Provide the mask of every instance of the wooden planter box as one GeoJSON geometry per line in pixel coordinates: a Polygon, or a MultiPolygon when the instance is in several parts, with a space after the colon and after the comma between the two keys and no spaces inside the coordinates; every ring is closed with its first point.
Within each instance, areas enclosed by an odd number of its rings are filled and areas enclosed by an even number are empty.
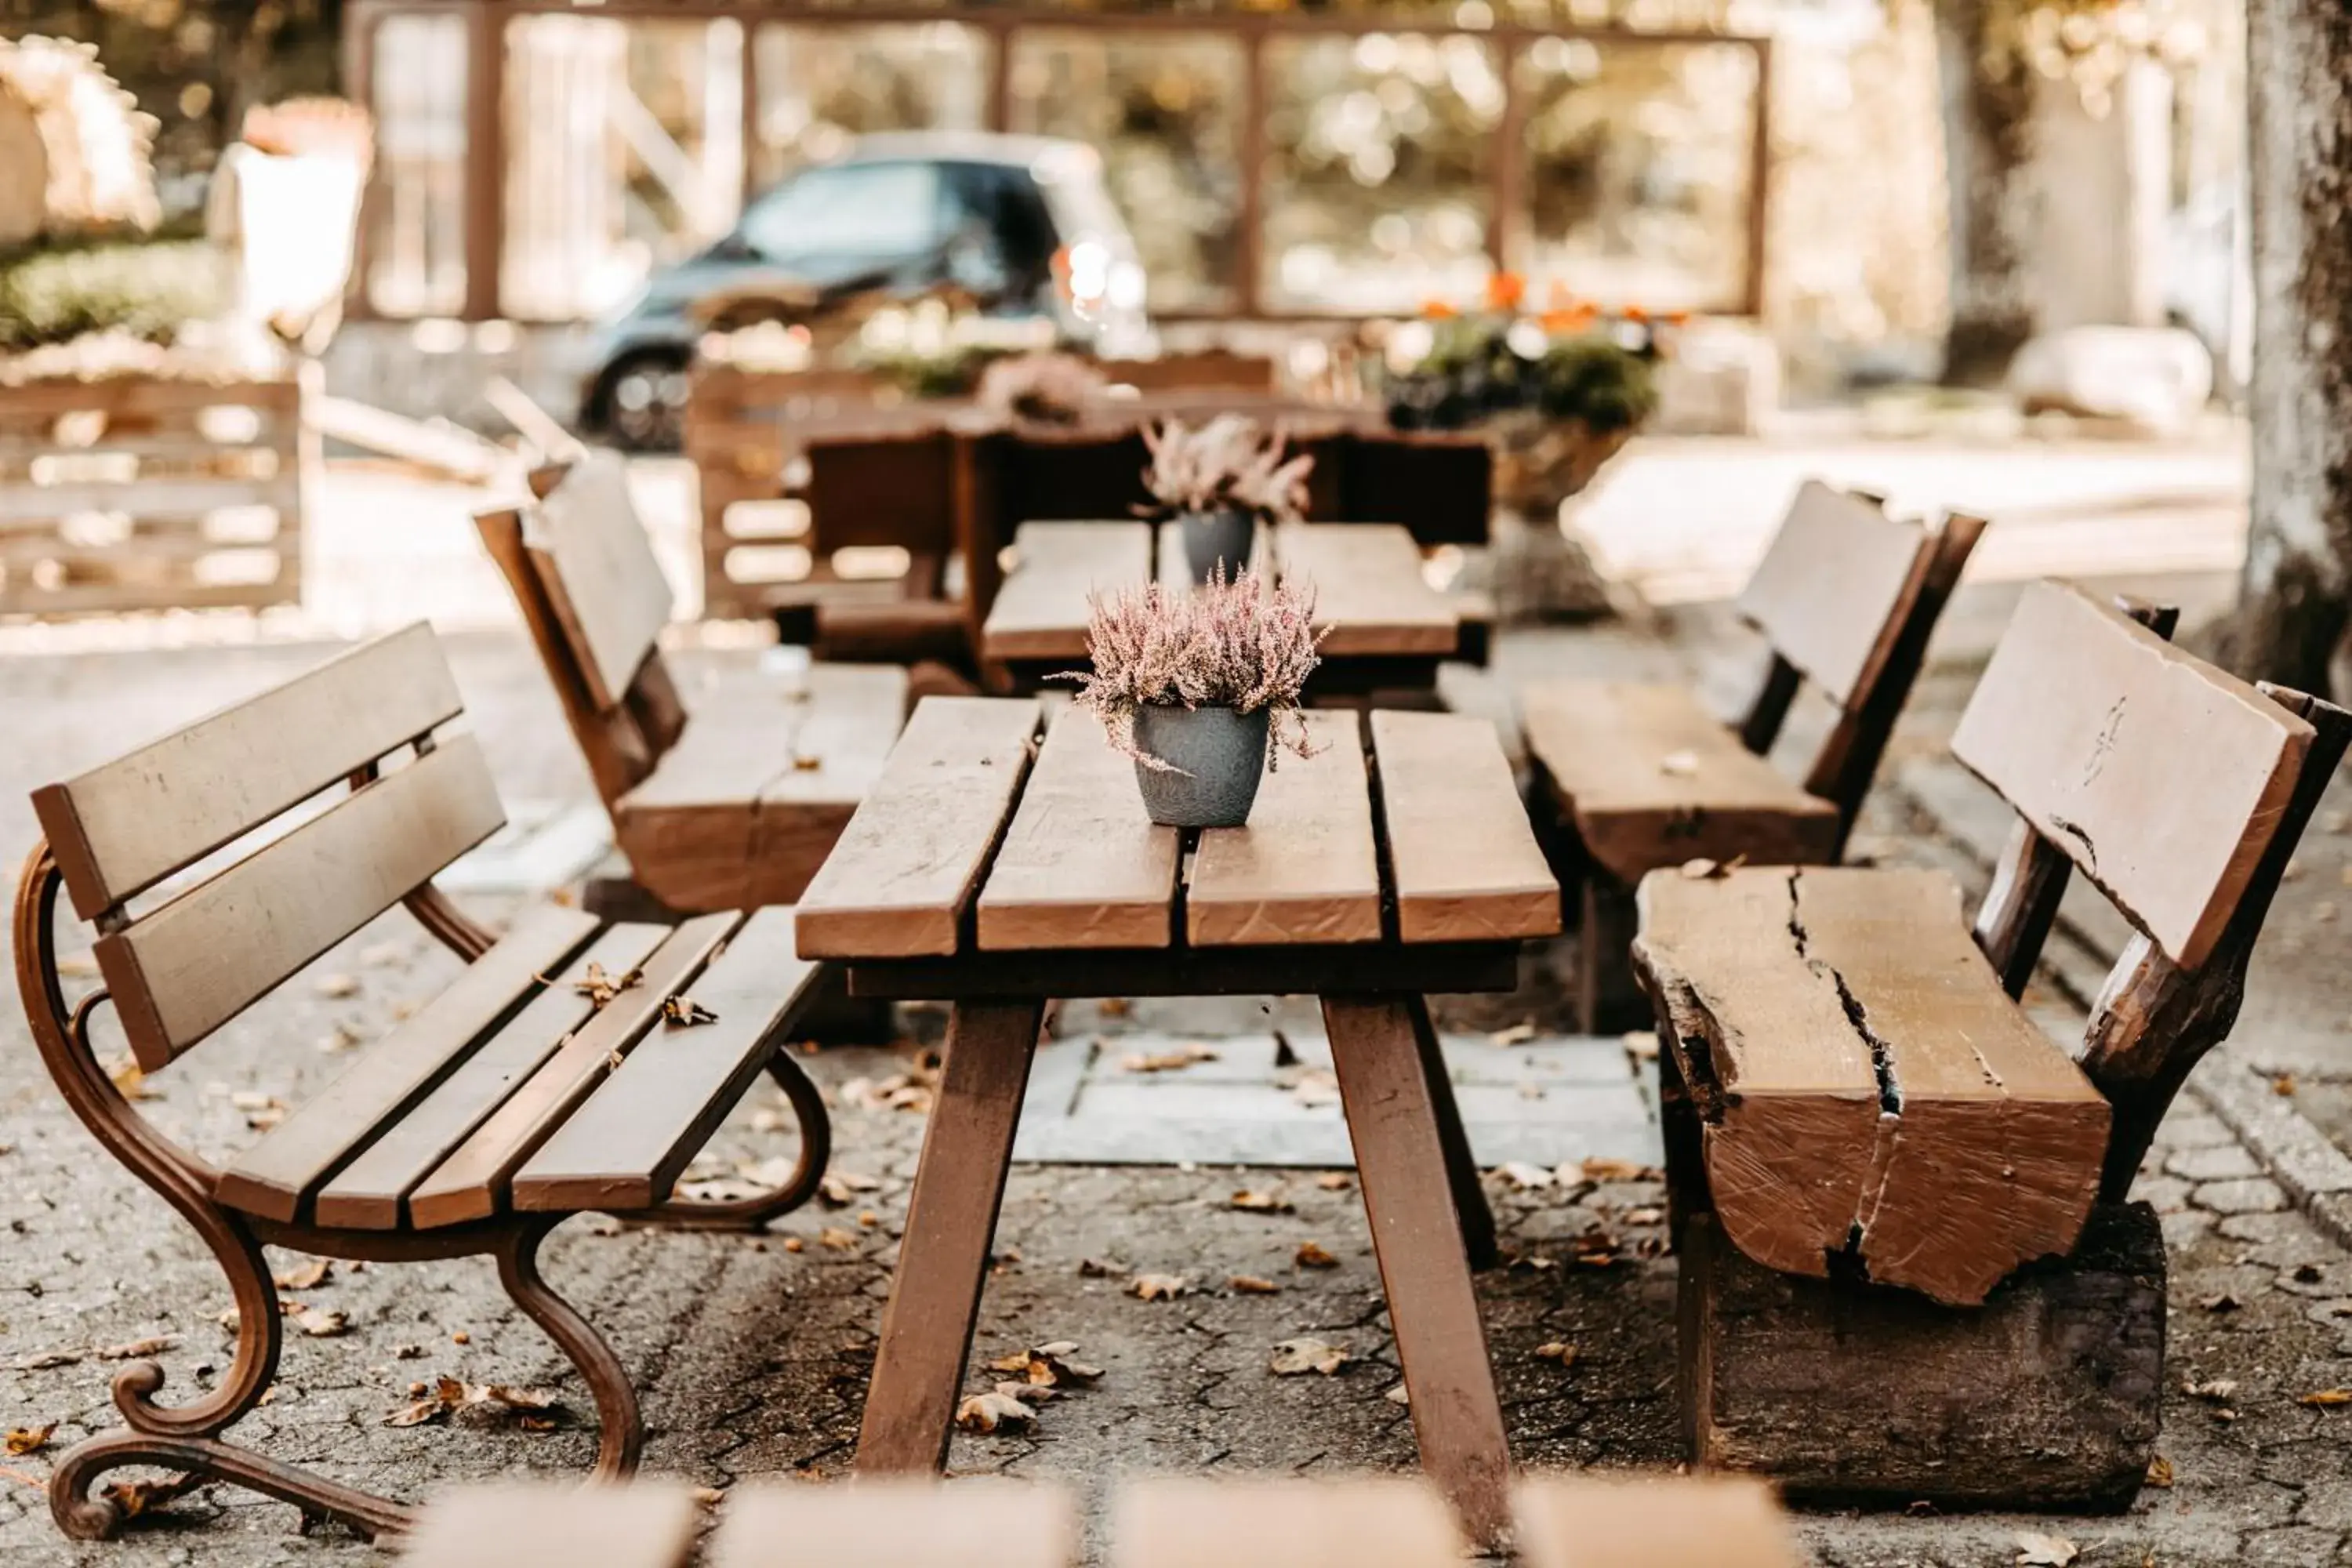
{"type": "Polygon", "coordinates": [[[317,373],[308,366],[299,376],[223,383],[132,375],[0,386],[0,614],[52,617],[171,608],[262,607],[299,602],[301,583],[301,537],[305,494],[317,474],[317,440],[304,432],[303,399],[317,373]]]}

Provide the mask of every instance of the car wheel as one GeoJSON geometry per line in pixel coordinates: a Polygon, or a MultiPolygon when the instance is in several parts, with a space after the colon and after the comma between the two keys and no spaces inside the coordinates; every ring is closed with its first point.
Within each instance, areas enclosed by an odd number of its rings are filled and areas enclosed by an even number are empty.
{"type": "Polygon", "coordinates": [[[603,399],[604,423],[616,446],[637,451],[675,451],[682,446],[684,411],[688,394],[688,363],[683,356],[667,353],[643,353],[627,356],[615,363],[608,374],[603,399]]]}

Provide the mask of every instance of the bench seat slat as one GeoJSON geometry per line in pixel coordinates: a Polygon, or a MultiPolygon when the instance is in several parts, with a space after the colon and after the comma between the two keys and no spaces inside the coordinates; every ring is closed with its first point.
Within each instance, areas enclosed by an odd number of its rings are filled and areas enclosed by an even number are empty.
{"type": "Polygon", "coordinates": [[[431,627],[422,622],[369,642],[294,679],[68,781],[35,791],[35,809],[58,859],[77,914],[88,921],[249,831],[305,798],[454,718],[463,707],[431,627]]]}
{"type": "Polygon", "coordinates": [[[215,1190],[220,1200],[245,1212],[290,1224],[298,1219],[304,1201],[347,1157],[415,1104],[448,1068],[483,1037],[496,1030],[543,989],[538,977],[557,971],[602,928],[598,921],[576,910],[549,904],[538,907],[424,1008],[367,1049],[341,1074],[225,1169],[215,1190]]]}
{"type": "Polygon", "coordinates": [[[1684,687],[1591,679],[1558,679],[1534,684],[1523,695],[1522,719],[1528,747],[1550,779],[1558,808],[1572,816],[1588,853],[1617,879],[1631,887],[1647,872],[1701,858],[1727,861],[1741,855],[1756,865],[1822,863],[1834,856],[1839,837],[1835,805],[1808,794],[1746,747],[1684,687]]]}
{"type": "Polygon", "coordinates": [[[1446,1501],[1423,1477],[1313,1478],[1160,1477],[1129,1482],[1114,1501],[1110,1533],[1113,1568],[1222,1568],[1234,1564],[1282,1564],[1284,1568],[1394,1568],[1458,1563],[1472,1555],[1446,1501]]]}
{"type": "Polygon", "coordinates": [[[1066,1489],[995,1477],[978,1477],[944,1482],[928,1479],[863,1476],[850,1484],[827,1486],[770,1482],[741,1487],[729,1494],[709,1552],[710,1568],[965,1568],[978,1548],[992,1568],[1070,1568],[1078,1542],[1076,1506],[1066,1489]]]}
{"type": "Polygon", "coordinates": [[[509,1199],[518,1212],[647,1209],[668,1199],[677,1177],[757,1078],[785,1031],[813,999],[821,965],[795,955],[793,909],[770,908],[752,915],[692,986],[693,998],[716,1015],[716,1023],[690,1028],[655,1027],[526,1162],[511,1179],[509,1199]]]}
{"type": "Polygon", "coordinates": [[[876,783],[798,905],[796,936],[802,956],[843,959],[950,955],[957,951],[962,921],[1029,765],[1038,711],[1034,700],[933,697],[919,703],[876,783]]]}
{"type": "Polygon", "coordinates": [[[488,1217],[501,1207],[507,1180],[609,1074],[614,1058],[625,1059],[651,1028],[662,1027],[666,999],[690,994],[695,978],[743,917],[732,912],[703,916],[682,923],[642,963],[640,983],[621,991],[558,1044],[545,1061],[408,1194],[409,1223],[421,1230],[488,1217]]]}
{"type": "Polygon", "coordinates": [[[1276,769],[1264,775],[1247,826],[1202,830],[1191,869],[1186,910],[1188,938],[1196,946],[1370,942],[1381,938],[1381,879],[1360,718],[1352,710],[1318,710],[1303,713],[1316,754],[1304,760],[1286,751],[1276,769]]]}
{"type": "Polygon", "coordinates": [[[1805,1562],[1790,1519],[1780,1510],[1769,1485],[1756,1478],[1731,1476],[1585,1475],[1529,1476],[1513,1488],[1513,1512],[1526,1568],[1798,1568],[1805,1562]]]}
{"type": "Polygon", "coordinates": [[[499,829],[505,816],[475,738],[459,734],[408,765],[373,782],[129,927],[100,937],[94,947],[138,1063],[147,1071],[158,1070],[499,829]]]}
{"type": "Polygon", "coordinates": [[[1171,943],[1179,842],[1178,829],[1151,824],[1134,780],[1134,763],[1112,751],[1097,718],[1073,708],[1057,718],[1042,748],[977,904],[976,935],[982,950],[1092,948],[1164,949],[1171,943]]]}
{"type": "Polygon", "coordinates": [[[1787,1272],[1825,1277],[1828,1257],[1855,1244],[1873,1280],[1908,1287],[1950,1305],[1972,1305],[2023,1263],[2072,1249],[2099,1185],[2108,1107],[2061,1048],[2025,1017],[1968,934],[1957,887],[1941,871],[1767,867],[1706,879],[1656,872],[1642,882],[1636,959],[1673,1023],[1668,1041],[1703,1116],[1705,1162],[1713,1207],[1728,1238],[1756,1262],[1787,1272]]]}
{"type": "Polygon", "coordinates": [[[424,1510],[401,1548],[400,1562],[407,1568],[523,1568],[530,1564],[577,1564],[583,1568],[685,1568],[691,1559],[700,1521],[695,1495],[681,1482],[639,1478],[625,1485],[588,1486],[511,1482],[463,1489],[436,1499],[424,1510]]]}
{"type": "Polygon", "coordinates": [[[394,1231],[404,1225],[406,1195],[523,1083],[593,1011],[593,1000],[574,988],[592,963],[615,979],[643,963],[670,932],[667,927],[630,924],[613,927],[600,936],[503,1028],[485,1041],[411,1111],[388,1129],[320,1189],[314,1206],[316,1222],[321,1226],[394,1231]]]}
{"type": "Polygon", "coordinates": [[[1560,930],[1559,889],[1528,824],[1507,760],[1493,742],[1491,723],[1472,715],[1375,710],[1370,722],[1381,784],[1381,809],[1395,889],[1400,941],[1412,942],[1514,940],[1554,935],[1560,930]]]}

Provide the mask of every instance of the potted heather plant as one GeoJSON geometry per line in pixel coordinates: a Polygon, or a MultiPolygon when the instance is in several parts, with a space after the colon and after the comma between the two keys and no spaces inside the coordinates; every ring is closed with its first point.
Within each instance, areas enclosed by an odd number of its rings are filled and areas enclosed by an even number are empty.
{"type": "Polygon", "coordinates": [[[1226,574],[1245,572],[1258,523],[1294,521],[1302,516],[1313,458],[1306,454],[1285,460],[1286,437],[1278,428],[1269,436],[1246,416],[1225,413],[1195,428],[1171,418],[1142,431],[1152,458],[1142,477],[1157,505],[1145,510],[1175,519],[1181,525],[1189,567],[1196,583],[1208,583],[1222,564],[1226,574]]]}
{"type": "Polygon", "coordinates": [[[1076,703],[1101,721],[1112,747],[1133,761],[1141,795],[1152,822],[1183,828],[1244,826],[1262,779],[1286,748],[1304,758],[1313,752],[1298,704],[1303,683],[1319,662],[1312,590],[1287,583],[1271,590],[1251,571],[1229,580],[1218,567],[1205,587],[1173,594],[1155,584],[1094,599],[1088,635],[1092,670],[1058,677],[1078,682],[1076,703]]]}

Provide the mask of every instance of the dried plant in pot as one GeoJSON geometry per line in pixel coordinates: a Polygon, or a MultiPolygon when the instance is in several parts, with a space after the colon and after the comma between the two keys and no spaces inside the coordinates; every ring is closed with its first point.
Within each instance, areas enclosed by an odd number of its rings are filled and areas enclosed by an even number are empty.
{"type": "Polygon", "coordinates": [[[1076,703],[1101,721],[1112,747],[1133,761],[1140,791],[1152,822],[1182,827],[1232,827],[1245,825],[1264,773],[1276,766],[1285,748],[1303,758],[1313,752],[1298,704],[1304,682],[1319,662],[1312,590],[1288,584],[1274,588],[1249,571],[1229,581],[1219,568],[1206,585],[1188,593],[1170,591],[1155,584],[1093,599],[1089,633],[1092,670],[1058,677],[1078,682],[1076,703]]]}
{"type": "Polygon", "coordinates": [[[1188,564],[1195,583],[1208,583],[1220,567],[1228,574],[1246,570],[1259,523],[1297,521],[1302,516],[1313,458],[1306,454],[1286,459],[1286,437],[1279,428],[1269,434],[1245,416],[1225,413],[1195,428],[1172,418],[1142,432],[1152,459],[1143,472],[1144,484],[1157,505],[1147,510],[1177,521],[1181,527],[1188,564]]]}

